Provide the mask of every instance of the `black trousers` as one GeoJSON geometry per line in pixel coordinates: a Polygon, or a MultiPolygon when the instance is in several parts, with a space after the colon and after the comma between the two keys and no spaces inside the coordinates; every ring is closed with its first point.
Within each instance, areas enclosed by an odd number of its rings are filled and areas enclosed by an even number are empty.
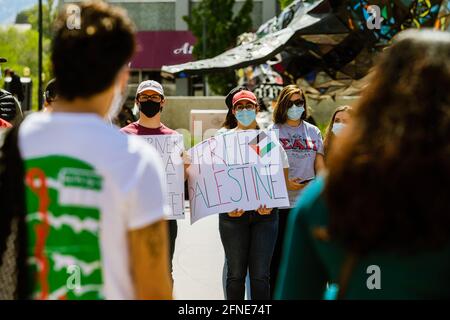
{"type": "Polygon", "coordinates": [[[168,220],[168,224],[169,244],[169,271],[171,276],[172,284],[173,282],[173,277],[172,275],[173,271],[173,266],[172,262],[175,249],[175,244],[177,236],[178,231],[177,220],[168,220]]]}

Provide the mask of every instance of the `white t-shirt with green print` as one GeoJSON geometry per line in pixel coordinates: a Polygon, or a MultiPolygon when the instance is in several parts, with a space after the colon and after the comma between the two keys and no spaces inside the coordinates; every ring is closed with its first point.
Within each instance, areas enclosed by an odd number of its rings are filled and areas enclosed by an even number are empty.
{"type": "Polygon", "coordinates": [[[19,133],[19,147],[26,166],[26,185],[29,267],[34,280],[32,299],[134,299],[134,289],[131,277],[127,233],[131,230],[141,228],[160,220],[169,209],[166,203],[165,180],[163,165],[160,157],[154,149],[138,137],[124,135],[94,114],[68,113],[36,113],[27,117],[21,125],[19,133]]]}

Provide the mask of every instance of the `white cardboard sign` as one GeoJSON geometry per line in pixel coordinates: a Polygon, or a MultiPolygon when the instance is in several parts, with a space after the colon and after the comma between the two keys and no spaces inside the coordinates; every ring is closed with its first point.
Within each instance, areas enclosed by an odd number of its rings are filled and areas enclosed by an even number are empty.
{"type": "Polygon", "coordinates": [[[188,153],[191,159],[191,164],[188,170],[188,178],[191,215],[191,224],[204,217],[215,214],[230,212],[236,209],[255,210],[261,205],[265,205],[269,208],[289,206],[289,202],[280,151],[281,147],[275,131],[269,131],[248,130],[230,132],[206,140],[190,149],[188,153]]]}

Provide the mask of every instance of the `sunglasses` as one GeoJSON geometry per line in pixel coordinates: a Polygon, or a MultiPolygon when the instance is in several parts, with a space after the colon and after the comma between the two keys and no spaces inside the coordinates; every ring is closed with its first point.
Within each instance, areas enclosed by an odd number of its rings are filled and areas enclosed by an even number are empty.
{"type": "Polygon", "coordinates": [[[158,94],[150,95],[151,96],[147,95],[143,94],[144,95],[139,95],[138,99],[136,99],[140,102],[146,102],[150,100],[156,102],[161,102],[163,98],[162,96],[158,94]]]}
{"type": "Polygon", "coordinates": [[[305,105],[305,101],[303,99],[299,99],[294,101],[289,101],[291,107],[292,106],[294,105],[299,106],[303,106],[305,105]]]}
{"type": "Polygon", "coordinates": [[[256,109],[256,105],[254,104],[240,104],[242,105],[237,105],[233,108],[237,111],[249,110],[253,110],[256,109]]]}

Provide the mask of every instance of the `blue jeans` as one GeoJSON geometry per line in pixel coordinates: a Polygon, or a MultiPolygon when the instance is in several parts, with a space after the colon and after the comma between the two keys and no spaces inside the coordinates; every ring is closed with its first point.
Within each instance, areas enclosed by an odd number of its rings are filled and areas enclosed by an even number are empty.
{"type": "Polygon", "coordinates": [[[241,217],[235,218],[229,217],[227,213],[219,214],[219,230],[225,253],[226,262],[228,267],[226,285],[226,294],[227,300],[244,300],[245,294],[245,280],[248,269],[250,277],[251,298],[254,300],[270,300],[270,265],[277,237],[278,227],[278,214],[277,209],[274,209],[270,215],[260,215],[254,211],[246,211],[241,217]]]}
{"type": "MultiPolygon", "coordinates": [[[[222,282],[224,297],[226,301],[227,299],[227,294],[226,289],[228,268],[226,259],[225,258],[223,269],[222,278],[222,282]]],[[[245,281],[245,286],[246,300],[251,300],[250,284],[250,280],[248,272],[248,269],[247,271],[247,275],[245,281]]],[[[270,281],[271,289],[271,291],[273,291],[272,286],[272,278],[270,281]]]]}

